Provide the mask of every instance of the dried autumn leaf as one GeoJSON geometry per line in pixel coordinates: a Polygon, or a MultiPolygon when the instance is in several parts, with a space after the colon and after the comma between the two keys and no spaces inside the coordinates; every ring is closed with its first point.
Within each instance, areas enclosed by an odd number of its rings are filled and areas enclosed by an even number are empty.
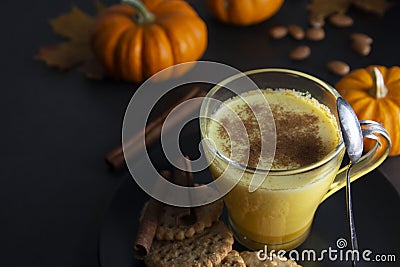
{"type": "Polygon", "coordinates": [[[57,68],[62,71],[70,69],[85,62],[90,56],[91,52],[90,47],[86,43],[66,42],[61,44],[51,45],[45,46],[40,48],[39,53],[35,57],[35,59],[44,61],[49,65],[57,68]]]}
{"type": "MultiPolygon", "coordinates": [[[[49,45],[41,47],[38,53],[34,58],[37,60],[44,61],[47,65],[55,67],[62,71],[70,69],[77,66],[81,65],[83,66],[79,69],[89,77],[99,79],[105,77],[105,72],[95,60],[89,42],[91,29],[95,19],[74,5],[70,12],[61,15],[56,18],[49,21],[53,31],[57,34],[68,39],[68,41],[58,44],[49,45]]],[[[96,0],[95,5],[98,13],[106,7],[103,4],[96,0]]]]}
{"type": "Polygon", "coordinates": [[[90,31],[94,21],[93,17],[85,13],[77,7],[73,6],[70,12],[65,14],[61,14],[59,17],[50,20],[50,24],[54,32],[61,36],[68,38],[73,42],[80,43],[87,43],[88,41],[90,31]]]}
{"type": "Polygon", "coordinates": [[[391,3],[385,0],[353,0],[353,4],[357,7],[363,9],[364,11],[374,13],[383,16],[386,11],[391,7],[393,6],[393,3],[391,3]]]}
{"type": "Polygon", "coordinates": [[[312,0],[308,7],[307,7],[310,12],[312,17],[324,19],[329,16],[333,14],[338,13],[342,14],[346,13],[350,6],[352,5],[365,11],[373,13],[380,15],[384,15],[385,11],[390,8],[393,4],[385,0],[312,0]]]}
{"type": "Polygon", "coordinates": [[[307,7],[310,12],[312,16],[323,18],[325,18],[335,13],[345,13],[348,9],[351,3],[351,0],[312,0],[308,7],[307,7]]]}

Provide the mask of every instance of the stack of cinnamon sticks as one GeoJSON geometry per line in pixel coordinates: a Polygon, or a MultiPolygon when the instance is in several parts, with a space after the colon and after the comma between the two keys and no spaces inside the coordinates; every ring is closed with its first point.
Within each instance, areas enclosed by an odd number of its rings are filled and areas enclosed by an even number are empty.
{"type": "MultiPolygon", "coordinates": [[[[139,259],[144,259],[146,255],[150,252],[151,247],[159,222],[159,216],[165,205],[152,198],[145,204],[139,221],[140,223],[136,239],[134,245],[134,256],[139,259]]],[[[164,170],[161,173],[164,178],[177,185],[188,187],[194,186],[193,176],[191,169],[191,165],[182,160],[177,162],[180,167],[185,167],[188,171],[183,171],[180,169],[174,168],[172,172],[164,170]]],[[[197,218],[196,213],[194,208],[183,208],[182,206],[176,214],[175,221],[175,225],[191,225],[195,223],[197,218]]],[[[186,159],[190,160],[187,156],[186,159]]]]}

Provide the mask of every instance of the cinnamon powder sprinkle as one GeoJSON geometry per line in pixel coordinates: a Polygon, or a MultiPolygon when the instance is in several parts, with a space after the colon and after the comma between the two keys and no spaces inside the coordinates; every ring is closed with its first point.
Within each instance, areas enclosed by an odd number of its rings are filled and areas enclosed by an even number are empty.
{"type": "Polygon", "coordinates": [[[322,159],[330,151],[326,151],[320,136],[318,135],[319,127],[319,118],[317,115],[304,113],[300,113],[289,111],[283,111],[278,106],[273,109],[277,134],[277,141],[275,157],[275,161],[284,166],[289,166],[293,164],[300,166],[300,167],[309,165],[322,159]]]}
{"type": "MultiPolygon", "coordinates": [[[[272,168],[277,169],[307,166],[320,160],[330,152],[331,147],[328,145],[324,145],[319,134],[319,129],[320,119],[316,114],[308,112],[301,113],[283,109],[282,107],[276,105],[271,107],[276,129],[276,148],[272,168]]],[[[241,105],[239,110],[235,110],[241,120],[234,120],[231,118],[221,118],[217,127],[218,135],[227,142],[223,146],[223,153],[234,160],[251,167],[256,168],[262,158],[271,155],[271,151],[274,147],[269,145],[273,139],[273,130],[274,124],[264,120],[259,123],[256,118],[253,111],[258,114],[257,117],[262,118],[267,116],[267,114],[262,114],[266,109],[256,104],[250,107],[247,105],[241,105]],[[242,150],[232,156],[231,149],[234,145],[236,150],[240,146],[242,150]],[[249,158],[247,159],[248,149],[250,149],[249,158]],[[265,147],[261,148],[262,140],[265,147]],[[243,124],[246,130],[247,131],[243,131],[243,124]]]]}

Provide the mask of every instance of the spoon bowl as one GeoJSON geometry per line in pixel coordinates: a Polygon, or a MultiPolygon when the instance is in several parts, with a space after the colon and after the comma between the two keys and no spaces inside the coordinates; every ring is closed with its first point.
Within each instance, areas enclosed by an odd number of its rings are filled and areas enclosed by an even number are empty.
{"type": "Polygon", "coordinates": [[[342,134],[346,148],[347,153],[350,159],[353,164],[359,160],[362,154],[363,148],[363,136],[360,124],[358,119],[354,111],[351,107],[350,104],[341,97],[337,98],[337,106],[340,125],[342,132],[342,134]]]}

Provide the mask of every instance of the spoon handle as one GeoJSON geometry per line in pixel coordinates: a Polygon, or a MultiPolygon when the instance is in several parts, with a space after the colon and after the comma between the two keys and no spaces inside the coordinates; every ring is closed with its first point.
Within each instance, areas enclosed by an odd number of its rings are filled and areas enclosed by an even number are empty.
{"type": "MultiPolygon", "coordinates": [[[[353,211],[352,204],[351,192],[350,173],[352,165],[351,162],[347,171],[346,190],[346,200],[347,212],[349,224],[351,247],[352,251],[358,251],[358,245],[355,227],[353,211]]],[[[354,253],[352,253],[352,265],[353,267],[356,265],[355,260],[354,253]]]]}

